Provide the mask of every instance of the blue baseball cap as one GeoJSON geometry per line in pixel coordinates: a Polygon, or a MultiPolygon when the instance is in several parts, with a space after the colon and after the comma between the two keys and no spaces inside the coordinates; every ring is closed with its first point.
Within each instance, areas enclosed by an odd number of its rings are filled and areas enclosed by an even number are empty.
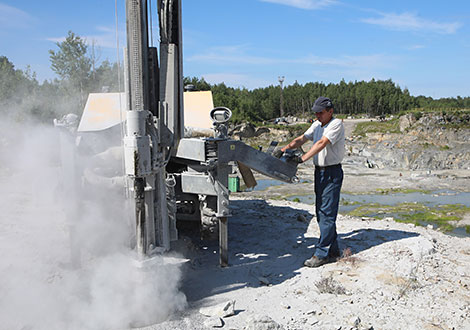
{"type": "Polygon", "coordinates": [[[330,99],[326,97],[321,96],[316,99],[312,108],[312,111],[316,113],[321,112],[323,109],[328,108],[333,108],[333,104],[331,100],[330,99]]]}

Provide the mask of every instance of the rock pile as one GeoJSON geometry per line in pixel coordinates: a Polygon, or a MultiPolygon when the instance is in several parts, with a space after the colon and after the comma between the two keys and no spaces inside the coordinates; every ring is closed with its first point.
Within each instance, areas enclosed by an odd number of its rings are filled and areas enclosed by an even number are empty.
{"type": "Polygon", "coordinates": [[[379,168],[401,168],[417,170],[462,169],[470,169],[470,151],[467,146],[470,136],[470,115],[464,115],[426,114],[418,118],[412,114],[408,114],[399,118],[399,129],[401,133],[367,133],[364,139],[351,138],[347,142],[347,147],[350,155],[362,156],[379,168]]]}

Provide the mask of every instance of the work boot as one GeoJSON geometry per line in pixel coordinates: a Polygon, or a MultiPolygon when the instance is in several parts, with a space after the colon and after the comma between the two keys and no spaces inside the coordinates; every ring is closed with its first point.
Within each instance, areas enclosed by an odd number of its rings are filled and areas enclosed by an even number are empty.
{"type": "Polygon", "coordinates": [[[304,262],[304,266],[310,267],[313,268],[319,267],[329,262],[329,258],[325,258],[321,259],[315,256],[313,256],[309,259],[308,259],[304,262]]]}
{"type": "Polygon", "coordinates": [[[339,260],[337,259],[341,257],[341,256],[339,251],[334,251],[336,252],[331,253],[331,250],[330,253],[328,255],[328,259],[330,259],[330,261],[334,261],[339,260]]]}

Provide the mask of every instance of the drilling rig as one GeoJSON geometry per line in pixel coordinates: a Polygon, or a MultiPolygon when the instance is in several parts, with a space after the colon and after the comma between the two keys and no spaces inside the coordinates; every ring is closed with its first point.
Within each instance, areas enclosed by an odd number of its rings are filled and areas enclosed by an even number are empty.
{"type": "Polygon", "coordinates": [[[148,2],[144,0],[126,0],[127,36],[127,49],[125,58],[127,99],[126,134],[124,138],[124,148],[125,170],[135,207],[136,249],[140,257],[150,254],[158,247],[165,251],[169,249],[171,238],[176,239],[176,219],[169,217],[166,189],[168,185],[165,168],[172,154],[176,149],[184,131],[182,98],[183,92],[182,80],[181,15],[181,1],[158,1],[160,36],[160,55],[157,48],[149,46],[148,2]]]}
{"type": "MultiPolygon", "coordinates": [[[[245,182],[256,184],[250,169],[285,182],[296,182],[296,164],[280,160],[269,154],[253,148],[240,141],[230,139],[228,133],[228,122],[232,114],[230,108],[216,107],[208,113],[213,124],[213,136],[197,138],[185,135],[183,100],[183,92],[181,0],[157,0],[159,30],[159,46],[154,48],[149,45],[149,12],[150,0],[126,0],[127,42],[124,61],[125,67],[125,93],[115,96],[124,103],[125,123],[124,150],[125,184],[132,202],[135,225],[135,248],[140,259],[171,249],[170,243],[178,238],[176,222],[180,220],[193,220],[201,222],[201,227],[218,234],[219,242],[220,266],[228,266],[228,218],[230,214],[228,179],[234,166],[238,166],[245,182]]],[[[89,125],[83,123],[86,113],[86,107],[78,131],[86,132],[89,125]]]]}

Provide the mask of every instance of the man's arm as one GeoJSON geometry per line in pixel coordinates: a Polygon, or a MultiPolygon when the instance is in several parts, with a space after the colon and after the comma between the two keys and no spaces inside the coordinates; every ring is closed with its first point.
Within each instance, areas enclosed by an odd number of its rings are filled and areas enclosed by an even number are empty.
{"type": "Polygon", "coordinates": [[[303,135],[301,135],[293,140],[287,145],[282,148],[281,149],[282,152],[284,152],[288,149],[295,149],[301,146],[307,142],[309,140],[303,135]]]}
{"type": "MultiPolygon", "coordinates": [[[[310,148],[310,150],[301,157],[303,163],[304,162],[308,160],[325,148],[330,142],[328,138],[324,136],[310,148]]],[[[295,141],[294,139],[293,143],[295,141]]]]}

